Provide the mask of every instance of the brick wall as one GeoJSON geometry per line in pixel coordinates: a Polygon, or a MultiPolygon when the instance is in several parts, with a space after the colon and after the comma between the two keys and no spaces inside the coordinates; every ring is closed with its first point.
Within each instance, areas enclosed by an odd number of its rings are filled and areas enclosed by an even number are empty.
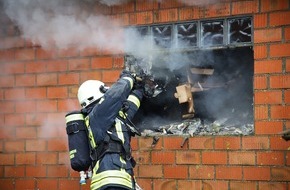
{"type": "MultiPolygon", "coordinates": [[[[246,15],[253,15],[254,25],[254,101],[255,135],[251,136],[200,136],[189,138],[182,147],[183,137],[173,136],[161,137],[155,147],[151,146],[153,139],[148,137],[132,138],[133,152],[138,164],[135,170],[139,184],[146,190],[226,189],[245,189],[249,190],[268,189],[290,190],[290,161],[289,142],[284,141],[277,133],[290,127],[290,0],[225,0],[215,4],[203,7],[187,6],[173,0],[168,0],[161,3],[138,0],[132,1],[125,5],[117,6],[100,10],[114,18],[122,19],[124,25],[132,25],[162,23],[229,16],[246,15]]],[[[44,190],[73,189],[82,190],[89,189],[89,185],[79,186],[79,174],[70,169],[64,115],[69,111],[79,108],[76,98],[77,86],[85,80],[93,78],[102,80],[107,83],[113,83],[124,66],[124,59],[122,53],[112,55],[108,52],[96,50],[91,48],[80,51],[72,49],[66,50],[56,49],[47,51],[25,39],[20,38],[18,27],[1,13],[1,24],[0,39],[1,44],[0,55],[0,108],[0,189],[9,190],[39,189],[44,190]]]]}

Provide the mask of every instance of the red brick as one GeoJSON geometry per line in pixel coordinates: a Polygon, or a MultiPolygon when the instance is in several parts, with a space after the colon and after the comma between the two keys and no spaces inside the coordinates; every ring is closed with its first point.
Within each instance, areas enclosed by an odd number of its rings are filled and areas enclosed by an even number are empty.
{"type": "Polygon", "coordinates": [[[132,25],[150,24],[154,23],[153,22],[153,12],[151,11],[147,11],[145,12],[133,13],[129,14],[129,24],[132,25]]]}
{"type": "Polygon", "coordinates": [[[158,178],[163,177],[162,165],[140,165],[139,168],[139,177],[143,177],[158,178]]]}
{"type": "Polygon", "coordinates": [[[46,149],[46,141],[44,140],[26,140],[25,147],[26,145],[26,151],[45,151],[46,149]]]}
{"type": "Polygon", "coordinates": [[[38,130],[34,127],[17,127],[16,132],[16,138],[23,139],[29,139],[38,137],[36,135],[36,130],[38,130]]]}
{"type": "Polygon", "coordinates": [[[288,41],[290,40],[290,27],[285,27],[284,30],[285,40],[288,41]]]}
{"type": "Polygon", "coordinates": [[[57,56],[57,51],[55,50],[46,50],[48,49],[44,50],[46,49],[37,48],[36,51],[36,58],[39,59],[49,59],[56,58],[57,56]]]}
{"type": "Polygon", "coordinates": [[[271,169],[271,179],[275,181],[284,181],[288,182],[290,181],[290,177],[289,172],[290,174],[290,168],[288,167],[284,167],[280,168],[278,167],[274,167],[272,168],[271,169]]]}
{"type": "Polygon", "coordinates": [[[23,152],[24,150],[24,141],[20,140],[14,140],[12,141],[5,141],[4,146],[5,153],[6,152],[23,152]]]}
{"type": "Polygon", "coordinates": [[[65,152],[59,152],[58,155],[57,160],[58,164],[63,164],[69,166],[70,164],[70,160],[68,152],[67,151],[65,152]]]}
{"type": "Polygon", "coordinates": [[[67,71],[68,65],[68,61],[66,60],[50,60],[52,61],[47,61],[45,62],[46,66],[46,71],[49,72],[56,72],[67,71]]]}
{"type": "Polygon", "coordinates": [[[22,62],[17,63],[19,62],[15,63],[3,63],[0,65],[2,72],[2,74],[6,74],[4,75],[11,74],[17,74],[24,73],[25,71],[25,64],[26,63],[22,62]]]}
{"type": "Polygon", "coordinates": [[[259,28],[265,28],[267,26],[268,20],[268,14],[255,14],[254,17],[254,24],[253,22],[254,26],[254,29],[259,28]]]}
{"type": "Polygon", "coordinates": [[[242,178],[242,167],[228,166],[217,166],[216,169],[216,179],[225,179],[229,180],[227,179],[236,180],[241,180],[242,178]]]}
{"type": "Polygon", "coordinates": [[[272,190],[276,189],[279,190],[277,189],[282,190],[287,190],[287,187],[285,183],[279,182],[259,182],[259,189],[262,190],[272,190]]]}
{"type": "Polygon", "coordinates": [[[151,160],[152,164],[174,164],[175,162],[175,152],[161,151],[153,151],[151,154],[151,160]]]}
{"type": "Polygon", "coordinates": [[[45,121],[47,118],[47,114],[39,113],[35,114],[31,113],[32,114],[27,114],[25,120],[26,118],[26,125],[31,126],[37,126],[42,125],[43,121],[45,121]]]}
{"type": "Polygon", "coordinates": [[[14,60],[15,54],[15,49],[9,50],[5,50],[1,49],[0,52],[0,62],[9,62],[14,60]]]}
{"type": "Polygon", "coordinates": [[[228,3],[218,3],[214,4],[211,4],[205,7],[204,10],[205,14],[204,12],[206,18],[213,17],[221,17],[230,15],[230,4],[228,3]]]}
{"type": "Polygon", "coordinates": [[[264,134],[277,134],[283,130],[283,122],[279,121],[258,121],[256,122],[255,123],[255,134],[259,135],[264,134]]]}
{"type": "Polygon", "coordinates": [[[285,163],[284,152],[277,152],[271,151],[273,152],[257,152],[257,164],[260,165],[284,165],[285,163]]]}
{"type": "Polygon", "coordinates": [[[15,183],[13,178],[3,179],[5,178],[0,178],[0,189],[7,190],[5,189],[10,190],[14,189],[14,185],[15,183]]]}
{"type": "Polygon", "coordinates": [[[29,61],[31,62],[26,62],[25,65],[25,72],[28,73],[42,73],[46,71],[46,66],[45,62],[41,61],[29,61]]]}
{"type": "Polygon", "coordinates": [[[197,137],[199,136],[193,138],[189,138],[189,149],[205,149],[205,150],[209,149],[213,149],[214,147],[214,138],[210,137],[197,137]]]}
{"type": "Polygon", "coordinates": [[[90,68],[90,59],[86,58],[83,58],[79,59],[72,59],[68,60],[68,67],[69,71],[76,71],[89,70],[90,68]]]}
{"type": "Polygon", "coordinates": [[[72,110],[76,110],[80,108],[80,107],[79,103],[77,99],[67,99],[63,100],[58,100],[57,109],[58,111],[62,112],[66,111],[64,112],[68,112],[72,110]]]}
{"type": "Polygon", "coordinates": [[[290,88],[290,74],[286,75],[280,75],[270,76],[270,88],[290,88]]]}
{"type": "Polygon", "coordinates": [[[36,83],[36,76],[34,75],[17,75],[15,78],[15,85],[18,86],[22,87],[23,86],[27,87],[28,86],[34,86],[36,83]]]}
{"type": "Polygon", "coordinates": [[[184,6],[184,2],[181,2],[177,0],[168,0],[166,1],[160,1],[160,8],[162,9],[166,9],[176,7],[182,7],[184,6]]]}
{"type": "Polygon", "coordinates": [[[7,178],[8,177],[12,177],[16,178],[25,177],[25,167],[23,166],[5,166],[4,176],[7,178]]]}
{"type": "Polygon", "coordinates": [[[6,89],[4,92],[4,98],[7,100],[19,100],[24,99],[25,95],[25,92],[23,88],[17,88],[13,89],[6,89]]]}
{"type": "Polygon", "coordinates": [[[266,106],[255,106],[254,113],[255,111],[254,116],[255,120],[260,120],[267,119],[268,117],[268,107],[266,106]]]}
{"type": "Polygon", "coordinates": [[[63,58],[74,57],[79,56],[80,53],[79,50],[78,50],[75,48],[67,48],[65,49],[60,49],[58,52],[58,57],[63,58]]]}
{"type": "MultiPolygon", "coordinates": [[[[15,129],[16,131],[15,127],[4,127],[6,128],[1,127],[0,139],[10,139],[15,138],[15,129]]],[[[4,119],[5,121],[4,117],[5,119],[4,115],[3,117],[1,117],[3,124],[1,122],[2,126],[4,126],[4,119]]]]}
{"type": "Polygon", "coordinates": [[[179,179],[187,179],[188,177],[188,166],[174,165],[165,165],[164,168],[164,178],[179,179]]]}
{"type": "Polygon", "coordinates": [[[82,72],[80,75],[80,81],[81,83],[87,80],[101,80],[102,78],[102,72],[100,71],[96,71],[92,72],[82,72]]]}
{"type": "Polygon", "coordinates": [[[6,127],[9,126],[14,126],[12,127],[21,126],[25,125],[25,115],[23,114],[6,114],[5,117],[5,123],[6,127]]]}
{"type": "Polygon", "coordinates": [[[0,165],[6,165],[4,166],[10,165],[14,165],[15,163],[15,158],[14,154],[1,153],[0,156],[0,165]]]}
{"type": "Polygon", "coordinates": [[[178,188],[176,186],[176,180],[172,179],[154,179],[152,183],[153,185],[153,190],[158,189],[156,190],[169,189],[174,189],[178,188]]]}
{"type": "Polygon", "coordinates": [[[241,148],[241,138],[237,137],[228,137],[222,136],[224,137],[216,137],[215,140],[215,149],[234,150],[237,150],[241,148]]]}
{"type": "Polygon", "coordinates": [[[37,74],[36,78],[37,84],[37,86],[43,86],[56,85],[58,81],[57,80],[57,74],[55,73],[48,73],[50,74],[45,73],[43,74],[37,74]]]}
{"type": "Polygon", "coordinates": [[[257,190],[257,186],[256,182],[240,181],[230,181],[230,189],[235,189],[239,190],[237,189],[244,190],[257,190]]]}
{"type": "Polygon", "coordinates": [[[290,106],[271,106],[271,118],[274,119],[290,119],[290,106]]]}
{"type": "Polygon", "coordinates": [[[254,48],[254,57],[255,61],[257,59],[262,59],[267,57],[267,46],[265,45],[255,45],[254,48]]]}
{"type": "Polygon", "coordinates": [[[286,59],[286,72],[290,72],[290,59],[286,59]]]}
{"type": "Polygon", "coordinates": [[[16,49],[15,52],[15,60],[34,60],[35,58],[35,50],[33,49],[16,49]]]}
{"type": "Polygon", "coordinates": [[[55,100],[39,100],[41,101],[37,101],[36,107],[36,111],[39,112],[56,112],[57,110],[57,106],[58,102],[55,100]]]}
{"type": "Polygon", "coordinates": [[[227,162],[227,153],[222,151],[213,151],[211,152],[206,151],[202,152],[202,163],[205,164],[226,164],[227,162]]]}
{"type": "Polygon", "coordinates": [[[267,76],[254,76],[254,88],[255,90],[259,90],[266,89],[268,85],[268,83],[267,76]]]}
{"type": "Polygon", "coordinates": [[[182,150],[184,151],[177,151],[176,154],[176,164],[201,164],[201,155],[199,151],[188,151],[182,150]]]}
{"type": "Polygon", "coordinates": [[[36,181],[36,179],[35,178],[29,179],[23,179],[19,178],[15,180],[15,189],[20,190],[31,190],[35,189],[36,181]]]}
{"type": "Polygon", "coordinates": [[[16,164],[19,165],[25,164],[26,165],[34,165],[35,163],[35,153],[17,153],[16,156],[16,164]]]}
{"type": "Polygon", "coordinates": [[[15,83],[15,77],[13,76],[0,76],[0,87],[4,88],[7,87],[14,87],[15,83]]]}
{"type": "Polygon", "coordinates": [[[264,60],[260,61],[255,61],[254,68],[255,74],[266,73],[281,73],[282,71],[282,60],[264,60]]]}
{"type": "Polygon", "coordinates": [[[67,151],[68,149],[68,144],[67,139],[57,139],[53,140],[49,140],[47,146],[48,151],[67,151]]]}
{"type": "Polygon", "coordinates": [[[252,150],[256,149],[265,150],[269,149],[269,139],[266,137],[262,137],[254,136],[252,137],[243,137],[242,140],[242,148],[245,149],[254,149],[252,150]]]}
{"type": "Polygon", "coordinates": [[[214,176],[215,170],[214,166],[200,165],[196,165],[194,166],[189,166],[189,177],[192,179],[214,179],[214,176]]]}
{"type": "Polygon", "coordinates": [[[122,69],[124,68],[124,57],[122,56],[116,56],[118,57],[114,57],[113,60],[113,68],[122,69]]]}
{"type": "Polygon", "coordinates": [[[254,95],[255,103],[256,104],[281,104],[282,102],[282,92],[280,91],[257,91],[257,93],[256,91],[254,95]]]}
{"type": "MultiPolygon", "coordinates": [[[[79,186],[79,180],[65,179],[61,179],[59,182],[59,189],[76,189],[74,188],[79,186]]],[[[88,184],[87,186],[89,186],[88,184]]]]}
{"type": "Polygon", "coordinates": [[[66,166],[60,165],[48,165],[47,168],[47,177],[68,177],[68,168],[66,166]]]}
{"type": "Polygon", "coordinates": [[[29,100],[34,99],[43,99],[47,98],[46,94],[47,92],[46,88],[42,87],[37,87],[33,88],[27,88],[25,89],[26,91],[25,95],[27,100],[28,98],[29,100]]]}
{"type": "Polygon", "coordinates": [[[288,44],[274,44],[270,45],[270,57],[281,57],[290,56],[290,43],[286,43],[288,44]]]}
{"type": "Polygon", "coordinates": [[[201,181],[189,180],[178,180],[177,182],[178,190],[188,190],[192,189],[197,190],[202,190],[202,183],[201,181]]]}
{"type": "Polygon", "coordinates": [[[261,1],[261,11],[264,12],[274,11],[278,10],[280,11],[284,9],[287,9],[289,6],[289,1],[287,0],[265,0],[261,1]]]}
{"type": "Polygon", "coordinates": [[[178,17],[178,13],[177,9],[168,9],[164,10],[154,11],[153,16],[154,23],[165,22],[170,22],[177,21],[178,17]]]}
{"type": "Polygon", "coordinates": [[[258,2],[256,1],[250,1],[244,0],[246,1],[242,1],[234,2],[232,4],[232,13],[233,15],[242,14],[257,13],[259,9],[258,4],[258,2]]]}
{"type": "Polygon", "coordinates": [[[102,81],[106,83],[112,83],[116,82],[119,77],[120,73],[120,71],[116,70],[105,70],[107,71],[102,71],[102,81]]]}
{"type": "Polygon", "coordinates": [[[205,190],[210,190],[214,189],[219,190],[228,189],[228,183],[227,181],[219,180],[213,180],[215,181],[211,180],[213,181],[204,181],[202,182],[203,188],[205,190]]]}
{"type": "Polygon", "coordinates": [[[54,179],[47,179],[39,178],[37,181],[37,188],[43,190],[47,190],[56,189],[58,188],[57,183],[58,185],[58,181],[54,179]]]}
{"type": "Polygon", "coordinates": [[[139,142],[138,144],[139,146],[139,150],[145,150],[143,151],[150,150],[161,150],[161,149],[163,146],[163,139],[164,138],[160,137],[157,142],[154,146],[152,146],[153,144],[153,138],[145,137],[143,138],[138,138],[139,142]]]}
{"type": "Polygon", "coordinates": [[[185,7],[180,9],[179,10],[179,20],[183,21],[184,20],[192,20],[200,18],[200,8],[198,7],[185,7]]]}
{"type": "Polygon", "coordinates": [[[56,152],[40,152],[36,154],[36,164],[46,165],[46,164],[50,165],[51,164],[57,164],[58,158],[58,156],[56,152]]]}
{"type": "Polygon", "coordinates": [[[42,165],[38,166],[26,166],[26,177],[46,177],[46,167],[42,165]]]}
{"type": "Polygon", "coordinates": [[[59,74],[58,77],[58,84],[61,85],[68,85],[79,84],[79,73],[67,73],[63,74],[59,74]]]}
{"type": "Polygon", "coordinates": [[[67,87],[48,87],[47,90],[47,97],[50,98],[67,98],[68,96],[68,92],[67,87]]]}
{"type": "Polygon", "coordinates": [[[95,69],[111,69],[113,65],[113,58],[111,57],[96,57],[98,58],[93,58],[92,61],[92,68],[95,69]]]}
{"type": "Polygon", "coordinates": [[[277,136],[272,136],[274,137],[270,137],[270,146],[271,150],[280,150],[284,151],[289,149],[289,140],[288,142],[283,139],[281,138],[283,137],[277,136]]]}
{"type": "Polygon", "coordinates": [[[278,12],[276,12],[270,13],[269,18],[269,22],[270,26],[276,26],[289,25],[290,23],[290,11],[283,11],[285,12],[280,11],[278,12]]]}
{"type": "Polygon", "coordinates": [[[164,149],[168,150],[177,149],[187,149],[188,147],[188,139],[185,137],[166,137],[168,138],[163,138],[163,145],[164,149]]]}
{"type": "Polygon", "coordinates": [[[0,106],[1,108],[0,113],[14,113],[16,108],[15,109],[16,104],[15,102],[9,101],[2,101],[1,103],[0,101],[0,106]]]}
{"type": "Polygon", "coordinates": [[[243,170],[244,176],[244,180],[256,180],[254,181],[261,180],[268,180],[266,181],[270,180],[271,176],[270,175],[270,168],[268,167],[244,167],[243,170]]]}
{"type": "Polygon", "coordinates": [[[82,57],[87,56],[92,56],[99,55],[100,53],[100,52],[99,48],[95,47],[86,47],[88,48],[84,48],[84,49],[80,51],[80,54],[82,57]]]}
{"type": "Polygon", "coordinates": [[[289,104],[290,102],[290,90],[286,90],[284,93],[285,95],[284,96],[284,100],[286,104],[289,104]]]}
{"type": "Polygon", "coordinates": [[[139,0],[137,1],[136,2],[136,11],[146,11],[151,10],[158,9],[158,2],[149,1],[145,0],[139,0]]]}
{"type": "Polygon", "coordinates": [[[130,2],[128,3],[127,3],[119,5],[112,6],[112,12],[113,14],[120,13],[124,13],[133,12],[135,7],[134,2],[130,2]]]}
{"type": "Polygon", "coordinates": [[[143,151],[141,152],[133,152],[133,156],[135,160],[137,163],[138,164],[149,164],[151,163],[150,154],[151,153],[143,151]]]}
{"type": "Polygon", "coordinates": [[[239,152],[234,151],[236,152],[232,151],[234,152],[229,152],[229,164],[234,165],[253,165],[257,164],[255,162],[255,153],[253,152],[237,151],[239,152]]]}

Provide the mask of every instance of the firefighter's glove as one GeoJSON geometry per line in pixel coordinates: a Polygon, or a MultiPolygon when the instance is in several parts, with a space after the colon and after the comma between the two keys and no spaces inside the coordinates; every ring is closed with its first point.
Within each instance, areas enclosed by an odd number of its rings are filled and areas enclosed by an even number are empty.
{"type": "Polygon", "coordinates": [[[143,87],[144,91],[143,89],[144,96],[147,98],[149,98],[153,97],[155,91],[156,85],[154,81],[148,78],[147,79],[143,79],[143,83],[144,83],[143,87]]]}
{"type": "Polygon", "coordinates": [[[132,78],[132,79],[135,84],[136,80],[136,74],[124,69],[121,73],[120,76],[120,78],[124,77],[128,77],[132,78]]]}

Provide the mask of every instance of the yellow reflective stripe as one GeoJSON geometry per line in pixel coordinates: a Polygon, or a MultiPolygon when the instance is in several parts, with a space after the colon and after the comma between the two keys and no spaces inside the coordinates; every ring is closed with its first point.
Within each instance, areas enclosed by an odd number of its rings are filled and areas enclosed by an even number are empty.
{"type": "Polygon", "coordinates": [[[74,154],[78,152],[76,151],[78,150],[74,149],[69,152],[70,154],[70,159],[74,158],[74,154]]]}
{"type": "Polygon", "coordinates": [[[133,95],[129,95],[128,99],[127,100],[133,103],[139,108],[140,106],[140,101],[137,97],[133,95]]]}
{"type": "Polygon", "coordinates": [[[84,118],[83,114],[79,113],[81,114],[75,114],[69,115],[65,117],[66,121],[66,123],[71,122],[69,121],[83,120],[84,120],[84,118]]]}
{"type": "Polygon", "coordinates": [[[85,121],[88,131],[88,137],[92,148],[96,148],[97,146],[95,142],[93,134],[89,124],[89,117],[88,115],[85,119],[85,121]]]}
{"type": "Polygon", "coordinates": [[[122,131],[121,122],[119,119],[116,119],[115,130],[116,128],[117,135],[118,137],[122,142],[124,145],[124,136],[122,131]]]}
{"type": "Polygon", "coordinates": [[[98,174],[93,175],[91,185],[91,189],[97,189],[101,187],[109,184],[113,184],[122,185],[130,188],[130,189],[134,188],[132,186],[132,179],[130,175],[124,171],[112,170],[107,170],[109,171],[105,171],[98,174]]]}
{"type": "Polygon", "coordinates": [[[133,82],[134,82],[132,78],[128,77],[123,77],[121,78],[128,80],[130,83],[131,90],[133,87],[133,82]]]}
{"type": "Polygon", "coordinates": [[[100,160],[98,160],[95,165],[93,169],[93,173],[95,174],[99,168],[100,160]]]}

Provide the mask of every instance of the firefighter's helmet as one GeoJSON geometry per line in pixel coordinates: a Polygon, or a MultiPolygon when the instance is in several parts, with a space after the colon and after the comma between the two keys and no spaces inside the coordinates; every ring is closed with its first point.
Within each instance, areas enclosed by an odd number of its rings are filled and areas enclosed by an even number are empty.
{"type": "Polygon", "coordinates": [[[108,89],[103,82],[96,80],[88,80],[81,84],[78,90],[78,99],[81,106],[83,108],[87,107],[89,105],[102,97],[106,91],[108,89]]]}

